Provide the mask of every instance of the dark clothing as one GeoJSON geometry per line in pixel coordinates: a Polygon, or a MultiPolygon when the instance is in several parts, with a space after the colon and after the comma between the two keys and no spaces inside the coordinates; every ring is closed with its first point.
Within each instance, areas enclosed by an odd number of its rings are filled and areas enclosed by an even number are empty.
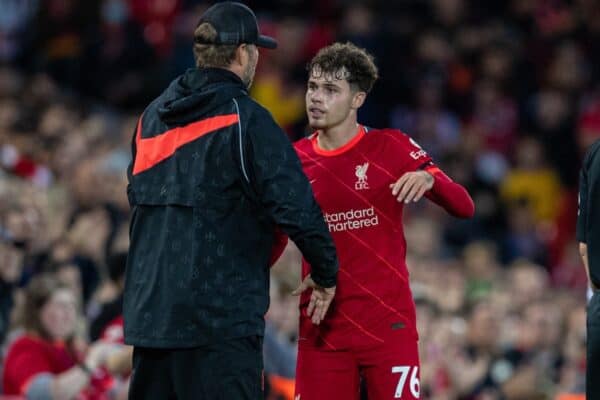
{"type": "MultiPolygon", "coordinates": [[[[577,240],[582,243],[586,243],[590,278],[592,285],[596,288],[600,288],[600,205],[597,204],[600,197],[600,141],[596,141],[590,148],[583,162],[580,180],[579,203],[579,213],[577,223],[577,240]]],[[[586,399],[600,399],[600,382],[597,378],[600,368],[600,296],[597,291],[590,300],[587,310],[587,353],[586,376],[586,399]]]]}
{"type": "Polygon", "coordinates": [[[188,349],[152,349],[135,347],[133,357],[133,365],[134,371],[130,385],[129,400],[167,400],[171,399],[186,400],[239,400],[264,398],[263,391],[262,343],[260,337],[253,336],[244,338],[234,339],[219,344],[188,349]]]}
{"type": "Polygon", "coordinates": [[[324,287],[335,286],[338,265],[334,245],[309,183],[302,171],[299,161],[286,135],[275,123],[269,112],[250,98],[242,81],[227,69],[192,69],[173,81],[167,90],[147,107],[140,119],[133,145],[133,160],[128,170],[128,193],[133,212],[130,230],[130,249],[127,264],[124,303],[125,337],[126,343],[144,347],[161,348],[197,347],[264,333],[264,317],[269,305],[269,260],[274,241],[274,232],[276,225],[294,241],[313,268],[313,280],[324,287]]]}
{"type": "Polygon", "coordinates": [[[600,141],[596,141],[589,149],[583,162],[580,177],[579,204],[579,213],[577,223],[577,241],[587,244],[590,278],[592,283],[596,288],[600,288],[600,206],[598,202],[600,198],[600,141]]]}
{"type": "Polygon", "coordinates": [[[14,303],[13,296],[14,286],[5,282],[0,278],[0,343],[4,343],[4,340],[8,331],[10,324],[10,317],[11,313],[14,303]]]}
{"type": "Polygon", "coordinates": [[[600,370],[600,293],[595,293],[590,300],[587,310],[587,345],[586,378],[586,399],[600,399],[600,382],[598,379],[598,374],[600,370]]]}
{"type": "Polygon", "coordinates": [[[101,338],[102,333],[109,323],[110,323],[116,318],[122,315],[123,311],[123,296],[119,295],[117,298],[109,302],[102,304],[98,315],[91,320],[89,331],[90,340],[93,342],[101,338]]]}

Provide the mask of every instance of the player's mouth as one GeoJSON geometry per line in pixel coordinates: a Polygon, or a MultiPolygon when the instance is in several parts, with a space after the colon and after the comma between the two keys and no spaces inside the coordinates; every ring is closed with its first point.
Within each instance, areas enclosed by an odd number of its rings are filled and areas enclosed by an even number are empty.
{"type": "Polygon", "coordinates": [[[325,115],[325,111],[316,107],[309,107],[308,112],[309,112],[309,116],[313,118],[317,118],[317,119],[322,117],[325,115]]]}

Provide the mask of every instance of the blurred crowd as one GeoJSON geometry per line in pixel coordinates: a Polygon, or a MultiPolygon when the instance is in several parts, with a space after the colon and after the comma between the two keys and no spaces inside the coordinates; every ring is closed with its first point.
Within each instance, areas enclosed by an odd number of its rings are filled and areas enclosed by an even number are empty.
{"type": "MultiPolygon", "coordinates": [[[[270,110],[294,141],[307,133],[304,111],[305,65],[319,48],[336,40],[351,41],[373,53],[382,75],[359,114],[360,122],[375,127],[393,126],[406,132],[428,151],[449,175],[469,188],[477,206],[474,220],[456,221],[426,202],[411,206],[405,218],[409,267],[420,329],[422,398],[438,400],[553,399],[584,392],[586,279],[574,236],[577,207],[577,173],[585,149],[600,136],[600,5],[596,0],[402,0],[395,1],[301,0],[254,0],[245,2],[257,12],[263,31],[279,39],[279,49],[262,53],[251,94],[270,110]]],[[[0,359],[27,329],[27,304],[31,305],[32,287],[49,278],[72,297],[72,318],[66,318],[55,339],[66,341],[74,363],[87,358],[107,371],[111,396],[119,396],[127,382],[127,366],[114,367],[110,355],[126,349],[120,335],[121,276],[128,244],[128,209],[125,170],[130,159],[129,146],[139,111],[175,76],[193,65],[190,39],[198,17],[210,2],[195,0],[0,0],[0,231],[0,359]]],[[[293,384],[297,329],[297,300],[288,294],[299,283],[298,251],[292,245],[272,271],[271,307],[266,317],[265,362],[270,399],[289,399],[293,384]]],[[[38,312],[44,332],[51,332],[54,317],[38,312]]],[[[51,294],[35,303],[38,311],[53,303],[51,294]]],[[[101,389],[88,391],[88,399],[107,395],[101,389]]]]}

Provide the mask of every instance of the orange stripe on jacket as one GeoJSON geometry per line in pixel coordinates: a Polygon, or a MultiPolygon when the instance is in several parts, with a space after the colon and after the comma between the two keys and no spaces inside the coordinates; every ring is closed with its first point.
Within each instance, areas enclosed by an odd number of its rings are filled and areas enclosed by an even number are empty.
{"type": "Polygon", "coordinates": [[[239,118],[237,114],[230,114],[212,117],[199,121],[191,123],[182,127],[177,127],[166,131],[154,137],[146,138],[141,138],[142,126],[142,118],[139,119],[136,135],[136,156],[133,169],[133,174],[136,175],[153,167],[162,161],[172,156],[178,148],[207,134],[222,128],[230,126],[238,122],[239,118]]]}

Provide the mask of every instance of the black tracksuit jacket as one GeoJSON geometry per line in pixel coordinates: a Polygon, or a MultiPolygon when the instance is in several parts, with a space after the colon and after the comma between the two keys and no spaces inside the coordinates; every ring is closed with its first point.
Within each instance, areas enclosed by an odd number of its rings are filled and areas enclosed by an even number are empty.
{"type": "Polygon", "coordinates": [[[125,338],[127,344],[155,348],[185,348],[217,343],[227,339],[264,334],[264,315],[269,307],[269,260],[274,241],[274,233],[277,226],[294,241],[312,267],[314,281],[325,287],[335,286],[338,266],[334,245],[308,181],[290,142],[268,111],[249,97],[245,85],[234,73],[223,69],[207,68],[190,70],[174,80],[166,90],[147,107],[140,118],[132,144],[133,159],[128,169],[128,195],[132,210],[124,302],[125,338]]]}

